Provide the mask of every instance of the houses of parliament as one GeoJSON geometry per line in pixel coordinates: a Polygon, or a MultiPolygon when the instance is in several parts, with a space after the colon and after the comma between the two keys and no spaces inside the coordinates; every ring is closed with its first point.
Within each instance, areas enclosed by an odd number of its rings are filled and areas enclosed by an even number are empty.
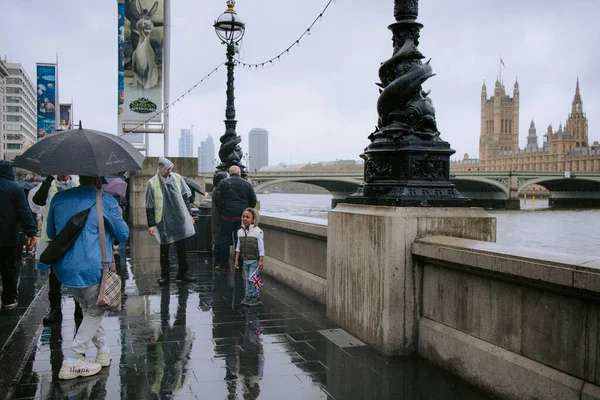
{"type": "Polygon", "coordinates": [[[479,145],[479,159],[472,159],[467,155],[461,160],[451,162],[451,171],[600,171],[600,150],[597,141],[590,146],[588,140],[588,123],[583,107],[579,84],[577,80],[571,111],[563,128],[562,123],[556,132],[550,124],[543,136],[543,145],[539,146],[537,131],[533,120],[531,121],[527,137],[527,144],[525,148],[519,148],[519,83],[515,81],[512,98],[506,94],[505,87],[500,81],[496,81],[493,95],[488,98],[487,89],[484,82],[481,93],[481,125],[479,145]]]}

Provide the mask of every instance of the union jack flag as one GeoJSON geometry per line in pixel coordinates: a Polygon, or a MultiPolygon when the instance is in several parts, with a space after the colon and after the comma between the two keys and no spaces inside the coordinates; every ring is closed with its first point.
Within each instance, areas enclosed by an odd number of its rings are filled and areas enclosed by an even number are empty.
{"type": "Polygon", "coordinates": [[[261,290],[263,286],[263,283],[261,279],[259,278],[258,273],[258,269],[256,269],[249,279],[254,287],[255,287],[259,290],[261,290]]]}

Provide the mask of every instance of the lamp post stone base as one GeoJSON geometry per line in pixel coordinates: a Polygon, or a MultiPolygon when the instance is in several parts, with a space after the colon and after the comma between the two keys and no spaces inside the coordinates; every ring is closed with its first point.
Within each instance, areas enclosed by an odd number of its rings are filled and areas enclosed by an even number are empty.
{"type": "Polygon", "coordinates": [[[371,206],[351,204],[341,204],[328,213],[327,250],[327,298],[326,307],[327,317],[350,333],[388,355],[409,355],[417,353],[418,321],[421,311],[421,271],[413,264],[412,245],[416,238],[435,235],[442,235],[486,241],[496,241],[496,219],[488,216],[482,209],[468,208],[444,208],[371,206]]]}
{"type": "Polygon", "coordinates": [[[401,141],[393,142],[380,139],[375,141],[367,148],[362,156],[365,160],[364,174],[365,180],[354,194],[350,195],[345,202],[349,203],[371,205],[407,206],[411,207],[428,206],[451,207],[464,207],[468,205],[468,200],[461,195],[449,180],[449,157],[455,152],[450,147],[449,143],[439,140],[435,141],[422,140],[417,138],[408,138],[401,141]]]}

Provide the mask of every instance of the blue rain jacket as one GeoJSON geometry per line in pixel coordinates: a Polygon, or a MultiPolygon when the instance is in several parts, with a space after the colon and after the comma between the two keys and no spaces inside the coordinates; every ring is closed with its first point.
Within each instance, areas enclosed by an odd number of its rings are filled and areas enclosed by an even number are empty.
{"type": "MultiPolygon", "coordinates": [[[[95,204],[96,196],[96,190],[88,186],[80,186],[60,192],[52,197],[47,223],[47,234],[50,239],[54,239],[59,232],[65,227],[70,217],[77,213],[93,206],[88,217],[86,225],[74,245],[61,260],[54,265],[54,270],[58,279],[64,286],[74,288],[84,288],[101,282],[102,268],[99,237],[97,209],[95,204]]],[[[107,260],[111,260],[113,239],[122,242],[128,238],[129,230],[120,213],[120,209],[116,200],[108,194],[103,194],[102,199],[105,224],[107,252],[107,260]]]]}

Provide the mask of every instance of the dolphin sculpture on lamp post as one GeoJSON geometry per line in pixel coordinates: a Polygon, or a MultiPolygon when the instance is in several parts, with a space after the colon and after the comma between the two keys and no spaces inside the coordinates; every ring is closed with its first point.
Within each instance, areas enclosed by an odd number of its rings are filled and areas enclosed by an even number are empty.
{"type": "Polygon", "coordinates": [[[393,53],[391,58],[383,62],[379,68],[380,94],[377,102],[378,122],[374,132],[368,136],[370,143],[361,156],[365,161],[364,180],[356,192],[346,199],[348,203],[379,205],[408,206],[466,206],[469,202],[456,189],[449,179],[449,157],[456,152],[450,148],[450,144],[440,138],[432,100],[422,86],[430,78],[435,76],[429,61],[423,62],[424,56],[418,49],[422,24],[416,21],[418,14],[418,0],[395,0],[394,5],[395,22],[388,27],[393,32],[393,53]]]}

